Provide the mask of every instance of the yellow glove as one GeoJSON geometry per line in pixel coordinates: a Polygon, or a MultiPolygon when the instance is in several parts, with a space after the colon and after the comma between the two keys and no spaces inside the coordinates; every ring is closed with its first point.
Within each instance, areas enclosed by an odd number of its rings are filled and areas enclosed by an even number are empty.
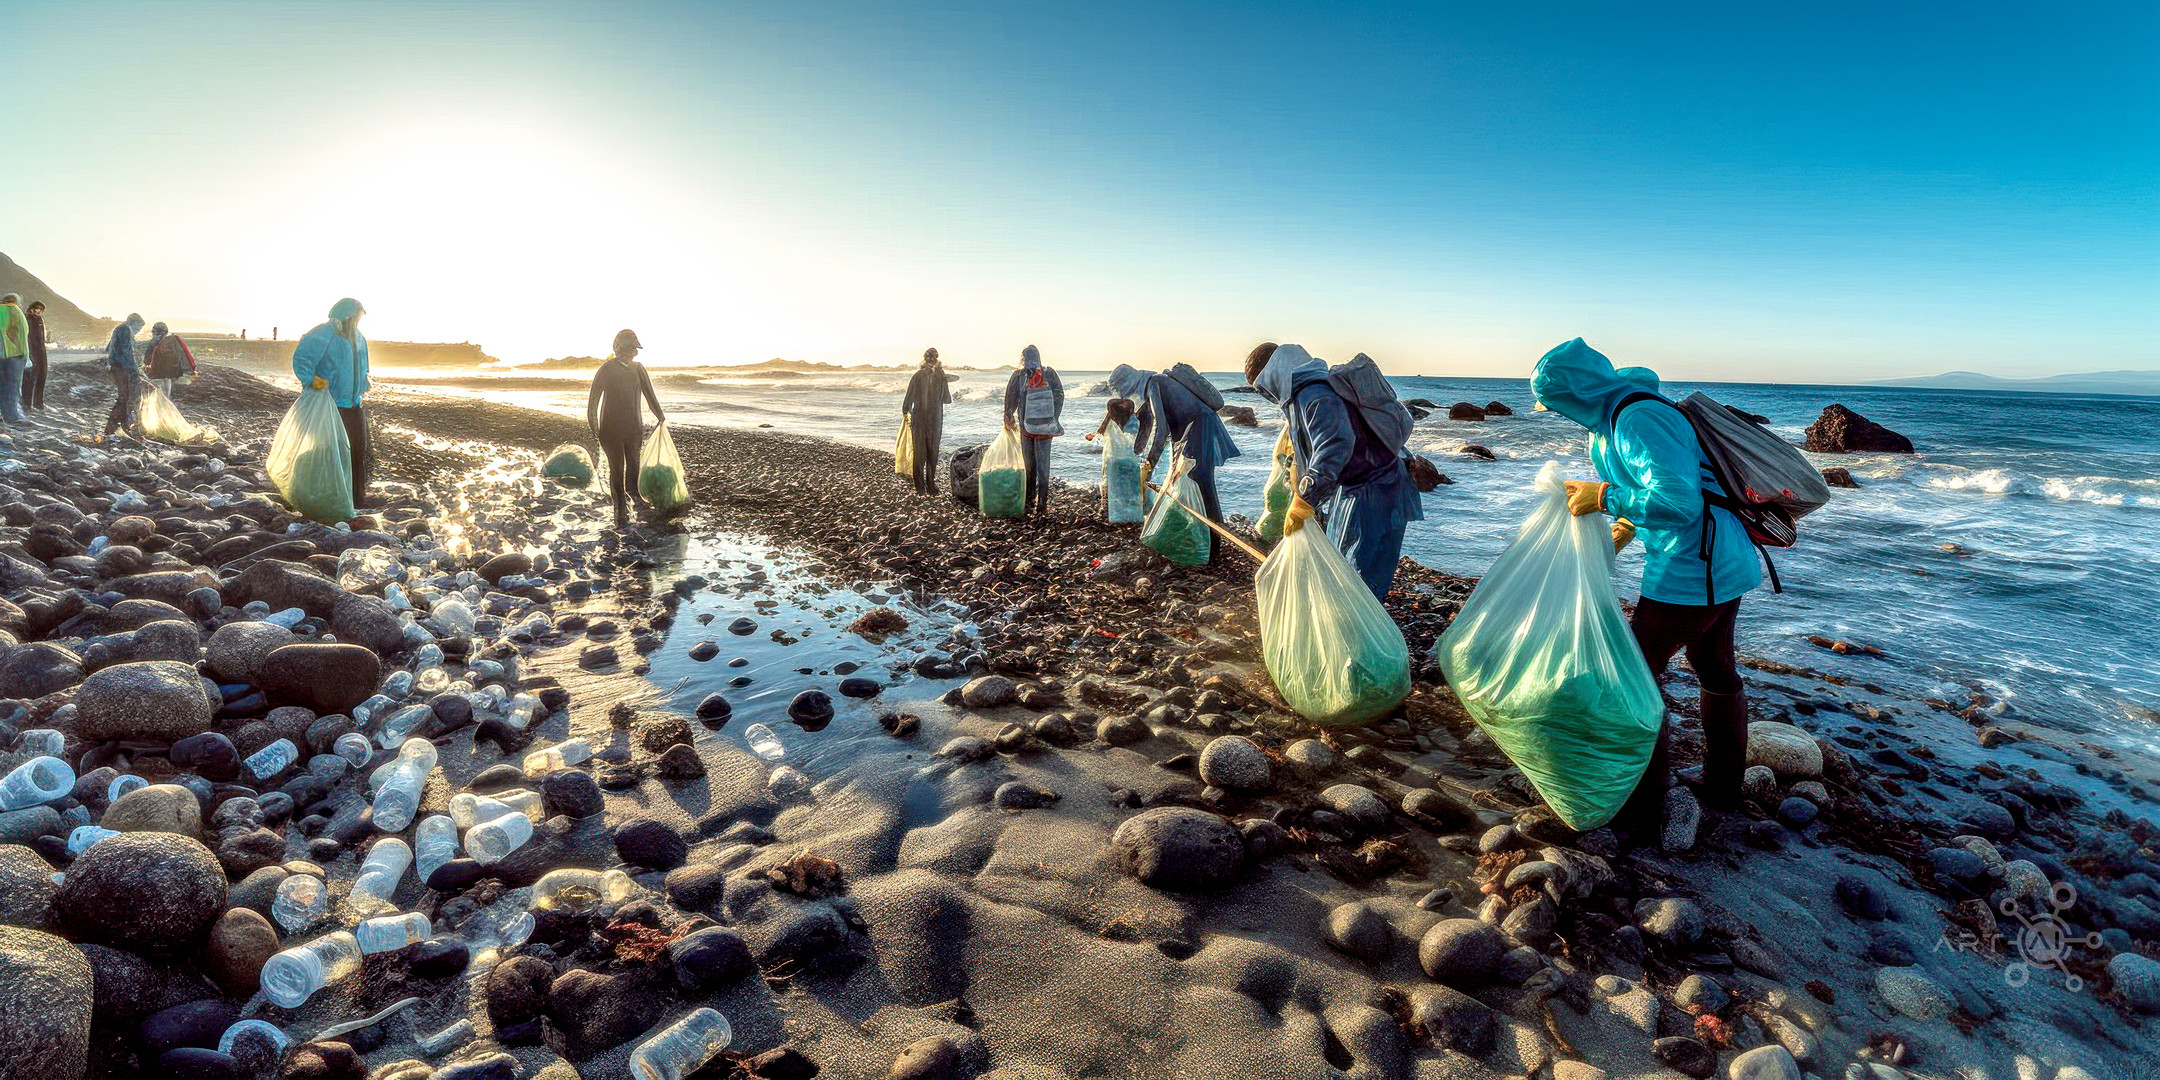
{"type": "Polygon", "coordinates": [[[1155,465],[1153,462],[1146,462],[1142,464],[1141,477],[1141,485],[1143,490],[1147,490],[1155,465]]]}
{"type": "Polygon", "coordinates": [[[1603,511],[1606,492],[1609,485],[1601,482],[1565,481],[1565,487],[1568,511],[1575,516],[1582,516],[1603,511]]]}
{"type": "Polygon", "coordinates": [[[1611,527],[1611,533],[1614,549],[1616,553],[1625,549],[1636,537],[1636,529],[1634,525],[1625,519],[1617,519],[1611,527]]]}
{"type": "Polygon", "coordinates": [[[310,385],[310,389],[321,391],[328,389],[330,385],[326,379],[320,376],[312,378],[310,385]]]}
{"type": "Polygon", "coordinates": [[[1316,510],[1301,498],[1294,497],[1291,505],[1286,513],[1283,528],[1283,534],[1285,538],[1296,533],[1310,520],[1315,516],[1316,510]]]}

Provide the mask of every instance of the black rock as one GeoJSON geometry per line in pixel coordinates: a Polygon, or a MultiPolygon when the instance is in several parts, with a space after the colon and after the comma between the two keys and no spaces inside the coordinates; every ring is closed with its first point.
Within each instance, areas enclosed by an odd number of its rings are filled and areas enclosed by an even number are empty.
{"type": "Polygon", "coordinates": [[[695,716],[709,728],[716,730],[724,726],[732,714],[732,704],[720,693],[712,693],[707,695],[697,704],[695,716]]]}
{"type": "Polygon", "coordinates": [[[167,756],[175,768],[197,773],[212,780],[232,780],[238,777],[242,762],[240,754],[227,736],[214,732],[206,732],[181,739],[173,743],[167,756]]]}
{"type": "Polygon", "coordinates": [[[430,699],[428,703],[434,715],[436,730],[442,734],[457,730],[471,723],[473,718],[473,710],[470,702],[463,694],[441,693],[430,699]]]}
{"type": "Polygon", "coordinates": [[[438,892],[449,893],[461,890],[481,880],[487,873],[486,867],[469,858],[457,858],[444,863],[431,874],[425,883],[427,887],[438,892]]]}
{"type": "Polygon", "coordinates": [[[1656,1039],[1652,1044],[1652,1053],[1664,1064],[1691,1077],[1706,1078],[1712,1075],[1716,1067],[1716,1055],[1707,1046],[1692,1038],[1675,1036],[1656,1039]]]}
{"type": "Polygon", "coordinates": [[[835,714],[831,697],[822,690],[807,690],[798,694],[791,702],[788,710],[791,720],[807,731],[817,731],[829,724],[835,714]]]}
{"type": "Polygon", "coordinates": [[[682,936],[668,945],[667,952],[676,982],[685,992],[697,994],[731,984],[755,972],[756,966],[749,948],[738,934],[727,928],[711,927],[682,936]]]}
{"type": "Polygon", "coordinates": [[[842,681],[838,687],[839,692],[846,697],[866,699],[878,696],[883,691],[883,685],[874,679],[863,677],[850,677],[842,681]]]}
{"type": "Polygon", "coordinates": [[[278,828],[290,820],[295,808],[295,801],[290,794],[283,791],[273,791],[263,795],[257,800],[261,824],[271,828],[278,828]]]}
{"type": "Polygon", "coordinates": [[[464,1059],[444,1066],[433,1073],[433,1080],[516,1080],[522,1073],[518,1060],[507,1053],[496,1052],[477,1057],[464,1059]]]}
{"type": "Polygon", "coordinates": [[[728,627],[729,632],[739,636],[745,636],[755,633],[758,628],[757,622],[749,617],[745,616],[732,620],[728,627]]]}
{"type": "Polygon", "coordinates": [[[530,737],[502,718],[490,717],[481,721],[474,734],[474,743],[476,747],[482,743],[492,743],[505,757],[523,749],[530,737]]]}
{"type": "Polygon", "coordinates": [[[687,655],[692,661],[705,662],[710,661],[718,655],[719,649],[717,642],[709,640],[699,642],[691,647],[687,655]]]}
{"type": "Polygon", "coordinates": [[[670,903],[686,911],[699,911],[717,906],[724,899],[726,879],[725,868],[716,864],[702,863],[675,868],[666,874],[663,885],[670,903]]]}
{"type": "Polygon", "coordinates": [[[211,1048],[185,1047],[165,1052],[158,1057],[158,1076],[164,1080],[245,1080],[250,1075],[235,1058],[211,1048]]]}
{"type": "Polygon", "coordinates": [[[320,836],[310,840],[308,846],[309,858],[313,861],[320,863],[334,862],[345,849],[345,844],[334,836],[320,836]]]}
{"type": "Polygon", "coordinates": [[[225,1030],[238,1020],[238,1007],[221,1000],[204,1000],[174,1006],[153,1014],[143,1020],[140,1031],[145,1045],[153,1055],[183,1047],[215,1048],[225,1030]]]}
{"type": "Polygon", "coordinates": [[[469,946],[455,938],[436,938],[416,944],[406,951],[411,974],[417,977],[434,980],[446,979],[462,974],[470,960],[469,946]]]}
{"type": "Polygon", "coordinates": [[[551,815],[564,815],[575,818],[589,817],[601,813],[604,808],[604,799],[599,786],[592,774],[581,769],[560,769],[546,775],[539,784],[545,810],[551,815]]]}
{"type": "Polygon", "coordinates": [[[652,819],[637,819],[624,824],[615,830],[614,841],[619,858],[633,866],[663,870],[668,870],[680,866],[686,861],[689,846],[684,839],[665,823],[652,819]]]}
{"type": "Polygon", "coordinates": [[[482,770],[466,785],[466,789],[476,794],[487,794],[524,786],[528,779],[519,765],[505,762],[490,766],[482,770]]]}
{"type": "Polygon", "coordinates": [[[1850,914],[1858,918],[1874,921],[1884,920],[1889,914],[1888,901],[1880,889],[1860,878],[1844,876],[1837,879],[1834,888],[1834,895],[1840,906],[1850,914]]]}

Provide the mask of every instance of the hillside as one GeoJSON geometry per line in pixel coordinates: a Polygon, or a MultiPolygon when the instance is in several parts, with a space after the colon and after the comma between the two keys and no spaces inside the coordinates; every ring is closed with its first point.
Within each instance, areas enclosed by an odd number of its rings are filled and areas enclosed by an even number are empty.
{"type": "Polygon", "coordinates": [[[2118,371],[2066,374],[2041,378],[2009,379],[1966,371],[1955,371],[1932,376],[1877,381],[1871,385],[2010,392],[2153,396],[2160,396],[2160,370],[2120,370],[2118,371]]]}
{"type": "Polygon", "coordinates": [[[59,343],[102,343],[110,329],[109,323],[86,313],[39,278],[0,252],[0,294],[11,292],[19,294],[25,306],[36,299],[46,303],[45,324],[49,335],[59,343]]]}

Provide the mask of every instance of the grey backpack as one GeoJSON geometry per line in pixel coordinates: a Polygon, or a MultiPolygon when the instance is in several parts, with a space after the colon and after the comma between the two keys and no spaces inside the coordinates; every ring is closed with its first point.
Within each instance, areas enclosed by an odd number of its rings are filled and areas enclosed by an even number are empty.
{"type": "Polygon", "coordinates": [[[1331,367],[1327,378],[1331,388],[1358,412],[1368,428],[1397,456],[1403,455],[1414,426],[1414,419],[1378,366],[1367,354],[1359,353],[1347,362],[1331,367]]]}
{"type": "Polygon", "coordinates": [[[1165,374],[1192,393],[1211,411],[1218,411],[1224,406],[1225,400],[1219,390],[1191,365],[1181,362],[1171,366],[1165,374]]]}

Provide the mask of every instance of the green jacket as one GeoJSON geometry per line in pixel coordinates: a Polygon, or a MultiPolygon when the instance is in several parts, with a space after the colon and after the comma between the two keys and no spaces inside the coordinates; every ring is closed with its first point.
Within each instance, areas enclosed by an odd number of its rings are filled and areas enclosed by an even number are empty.
{"type": "Polygon", "coordinates": [[[0,304],[0,358],[10,358],[27,357],[29,352],[29,338],[28,317],[17,304],[0,304]]]}

